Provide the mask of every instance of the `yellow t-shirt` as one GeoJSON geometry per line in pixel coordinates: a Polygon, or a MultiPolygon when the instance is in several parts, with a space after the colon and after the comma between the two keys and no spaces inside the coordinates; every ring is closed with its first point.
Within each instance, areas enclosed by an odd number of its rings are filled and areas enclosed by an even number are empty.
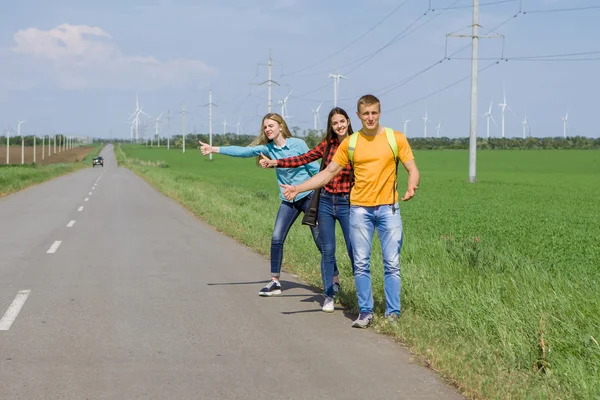
{"type": "MultiPolygon", "coordinates": [[[[351,191],[350,201],[352,205],[367,206],[367,207],[392,204],[394,200],[394,192],[396,192],[395,199],[399,200],[398,194],[394,186],[396,169],[393,153],[384,130],[372,137],[359,132],[354,154],[354,185],[351,191]]],[[[400,132],[393,131],[398,145],[398,160],[402,163],[415,159],[405,135],[400,132]]],[[[348,136],[340,145],[332,160],[344,168],[349,162],[348,152],[349,138],[348,136]]]]}

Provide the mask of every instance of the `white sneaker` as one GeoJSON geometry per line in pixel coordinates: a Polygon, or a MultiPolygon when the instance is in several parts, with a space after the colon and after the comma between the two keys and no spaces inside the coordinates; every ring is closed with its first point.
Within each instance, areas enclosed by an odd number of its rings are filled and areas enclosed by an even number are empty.
{"type": "Polygon", "coordinates": [[[329,313],[333,313],[335,308],[334,301],[332,298],[327,297],[326,296],[322,307],[322,311],[325,312],[329,313]]]}

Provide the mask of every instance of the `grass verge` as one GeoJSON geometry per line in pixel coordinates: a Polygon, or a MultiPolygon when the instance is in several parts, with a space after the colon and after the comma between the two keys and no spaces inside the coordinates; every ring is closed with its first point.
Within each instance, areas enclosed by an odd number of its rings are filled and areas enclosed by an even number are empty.
{"type": "MultiPolygon", "coordinates": [[[[376,239],[373,248],[373,284],[377,317],[373,328],[399,340],[425,364],[452,382],[469,398],[504,399],[600,399],[600,273],[598,269],[600,232],[593,216],[600,197],[594,171],[599,161],[597,152],[562,154],[537,152],[536,156],[526,152],[484,153],[479,161],[486,176],[476,185],[467,185],[462,178],[463,152],[431,152],[418,154],[423,180],[417,201],[407,203],[402,210],[406,236],[402,254],[402,317],[397,324],[389,324],[381,317],[384,305],[380,249],[376,239]],[[563,162],[555,172],[549,168],[557,158],[574,157],[570,162],[563,162]],[[572,191],[560,191],[564,177],[570,183],[572,191]]],[[[126,148],[129,158],[117,148],[117,159],[160,190],[221,231],[268,257],[273,220],[279,204],[273,173],[253,167],[253,160],[215,158],[212,163],[194,154],[126,148]]],[[[284,268],[315,287],[320,287],[319,255],[306,228],[296,223],[286,241],[284,268]]],[[[342,238],[338,231],[338,260],[343,288],[340,301],[348,310],[357,311],[354,285],[342,238]]]]}

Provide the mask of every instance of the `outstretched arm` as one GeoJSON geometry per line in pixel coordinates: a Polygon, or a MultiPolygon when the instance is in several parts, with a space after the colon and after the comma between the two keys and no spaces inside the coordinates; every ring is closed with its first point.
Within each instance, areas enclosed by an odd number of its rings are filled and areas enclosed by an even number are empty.
{"type": "Polygon", "coordinates": [[[420,180],[420,174],[416,165],[416,163],[413,159],[402,164],[408,173],[408,183],[407,190],[405,194],[401,199],[402,201],[406,201],[410,200],[414,196],[419,184],[420,180]]]}
{"type": "Polygon", "coordinates": [[[333,161],[328,164],[326,168],[308,180],[296,186],[288,185],[279,185],[284,188],[283,195],[288,200],[293,200],[299,193],[320,188],[326,185],[340,172],[342,171],[343,167],[338,164],[334,161],[333,161]]]}
{"type": "Polygon", "coordinates": [[[227,146],[221,147],[211,146],[203,142],[199,141],[200,145],[201,145],[200,149],[203,155],[207,155],[213,153],[219,153],[225,155],[236,157],[242,157],[246,158],[248,157],[259,156],[263,152],[267,153],[268,149],[267,145],[247,146],[244,147],[240,146],[227,146]]]}
{"type": "Polygon", "coordinates": [[[204,155],[208,155],[212,153],[220,153],[220,148],[217,146],[211,146],[208,144],[204,143],[201,141],[199,141],[200,146],[201,145],[200,149],[202,154],[204,155]]]}
{"type": "Polygon", "coordinates": [[[304,165],[308,164],[322,158],[324,155],[325,148],[327,147],[327,141],[323,141],[314,148],[308,151],[303,154],[293,157],[289,157],[281,159],[276,160],[276,166],[280,168],[295,168],[304,165]]]}

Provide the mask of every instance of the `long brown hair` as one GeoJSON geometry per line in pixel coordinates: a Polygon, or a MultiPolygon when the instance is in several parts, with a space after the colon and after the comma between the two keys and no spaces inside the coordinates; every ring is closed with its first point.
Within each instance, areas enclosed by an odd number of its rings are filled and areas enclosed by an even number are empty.
{"type": "MultiPolygon", "coordinates": [[[[275,113],[268,113],[263,117],[260,128],[260,133],[258,137],[249,145],[251,146],[264,145],[268,143],[273,140],[268,138],[264,130],[264,123],[266,119],[270,119],[277,122],[280,126],[282,134],[285,139],[292,137],[292,135],[284,119],[279,114],[275,113]]],[[[257,166],[261,164],[259,162],[261,157],[259,155],[256,159],[257,166]]],[[[264,155],[267,157],[269,155],[264,155]]]]}
{"type": "Polygon", "coordinates": [[[335,132],[332,126],[332,117],[338,114],[344,116],[348,122],[348,135],[349,137],[353,132],[350,119],[346,111],[339,107],[334,107],[330,112],[328,116],[326,139],[328,144],[333,138],[338,139],[338,136],[335,132]]]}
{"type": "Polygon", "coordinates": [[[264,131],[264,122],[267,118],[275,121],[279,124],[282,131],[283,138],[287,138],[292,137],[292,135],[285,121],[279,114],[275,113],[268,113],[263,117],[260,128],[260,133],[258,137],[249,145],[251,146],[264,145],[271,141],[267,136],[264,131]]]}

